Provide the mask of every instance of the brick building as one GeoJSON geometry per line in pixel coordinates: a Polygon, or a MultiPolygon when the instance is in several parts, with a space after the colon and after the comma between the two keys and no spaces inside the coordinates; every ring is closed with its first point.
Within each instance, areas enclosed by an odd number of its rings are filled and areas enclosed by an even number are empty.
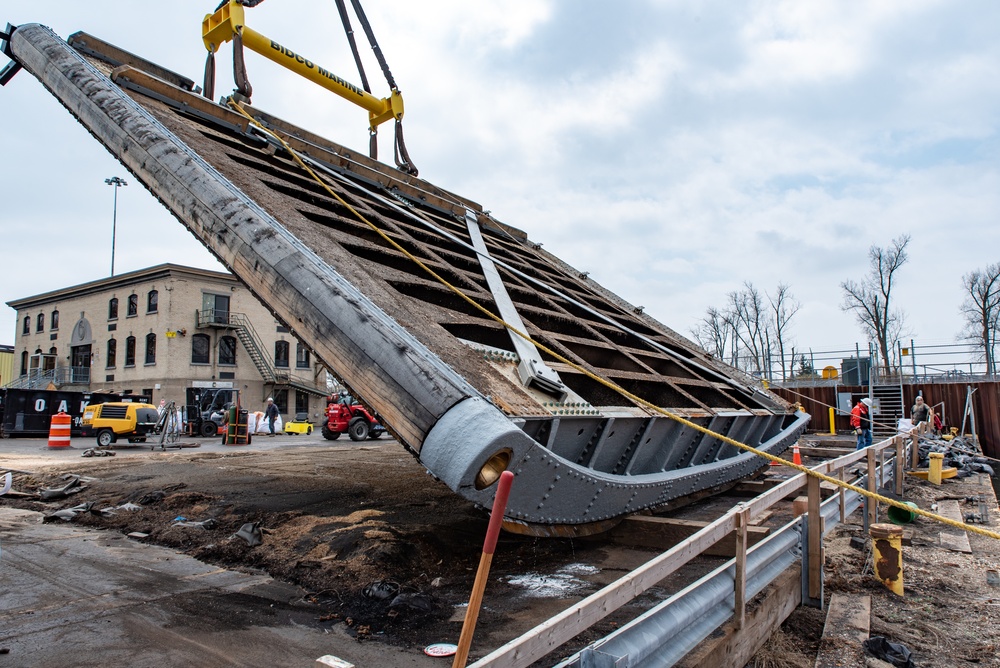
{"type": "Polygon", "coordinates": [[[284,414],[307,413],[314,419],[326,406],[319,398],[327,394],[327,371],[304,345],[230,274],[169,264],[164,264],[8,302],[17,312],[14,352],[14,379],[6,387],[55,387],[90,392],[101,391],[144,394],[157,403],[162,399],[184,404],[187,387],[229,387],[241,389],[245,409],[258,410],[270,395],[284,414]]]}

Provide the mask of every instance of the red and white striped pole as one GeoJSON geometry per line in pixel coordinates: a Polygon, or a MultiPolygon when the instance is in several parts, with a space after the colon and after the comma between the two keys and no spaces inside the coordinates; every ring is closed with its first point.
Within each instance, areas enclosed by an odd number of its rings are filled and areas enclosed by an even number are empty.
{"type": "Polygon", "coordinates": [[[504,471],[499,480],[479,566],[470,598],[452,668],[461,668],[465,666],[473,637],[492,560],[514,476],[510,471],[504,471]]]}

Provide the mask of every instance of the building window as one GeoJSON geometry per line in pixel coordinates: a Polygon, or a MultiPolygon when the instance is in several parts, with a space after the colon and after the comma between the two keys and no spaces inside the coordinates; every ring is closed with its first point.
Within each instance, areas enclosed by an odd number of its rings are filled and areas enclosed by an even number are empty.
{"type": "Polygon", "coordinates": [[[158,291],[154,289],[149,291],[147,297],[147,313],[156,313],[158,310],[158,291]]]}
{"type": "Polygon", "coordinates": [[[288,410],[288,389],[281,389],[279,390],[275,390],[273,394],[274,403],[278,408],[280,413],[287,414],[288,410]]]}
{"type": "Polygon", "coordinates": [[[191,364],[208,364],[210,361],[210,337],[205,334],[196,334],[192,336],[192,347],[191,364]]]}
{"type": "Polygon", "coordinates": [[[148,333],[145,338],[145,364],[150,365],[155,364],[156,358],[156,333],[148,333]]]}
{"type": "Polygon", "coordinates": [[[235,337],[229,336],[221,336],[219,342],[219,350],[218,363],[221,365],[236,365],[236,341],[235,337]]]}
{"type": "Polygon", "coordinates": [[[58,330],[59,326],[59,310],[53,310],[51,314],[50,330],[58,330]]]}
{"type": "Polygon", "coordinates": [[[229,323],[230,296],[226,295],[209,293],[203,293],[202,311],[200,317],[200,322],[225,323],[229,323]]]}
{"type": "Polygon", "coordinates": [[[275,344],[275,350],[274,363],[276,367],[287,368],[289,367],[289,343],[286,341],[277,341],[275,344]]]}
{"type": "Polygon", "coordinates": [[[44,313],[39,313],[36,320],[36,333],[45,331],[44,330],[45,317],[44,313]]]}
{"type": "Polygon", "coordinates": [[[130,336],[126,338],[125,355],[125,361],[124,366],[129,367],[135,365],[135,354],[136,340],[134,336],[130,336]]]}
{"type": "Polygon", "coordinates": [[[296,350],[296,369],[308,369],[310,366],[310,354],[308,348],[301,343],[297,343],[296,350]]]}
{"type": "Polygon", "coordinates": [[[138,295],[133,294],[128,297],[127,308],[127,317],[132,317],[137,316],[138,308],[138,295]]]}
{"type": "Polygon", "coordinates": [[[117,343],[116,339],[108,339],[107,345],[106,364],[106,368],[114,368],[116,365],[117,343]]]}
{"type": "Polygon", "coordinates": [[[118,306],[119,302],[117,298],[113,298],[109,300],[108,309],[108,320],[116,320],[118,317],[118,306]]]}
{"type": "Polygon", "coordinates": [[[23,323],[22,334],[25,335],[30,335],[30,323],[31,321],[30,316],[25,316],[23,323]]]}
{"type": "Polygon", "coordinates": [[[21,355],[21,368],[20,375],[23,376],[27,375],[28,371],[28,366],[29,356],[27,350],[24,350],[21,355]]]}
{"type": "Polygon", "coordinates": [[[300,414],[304,414],[308,417],[310,406],[310,395],[306,392],[297,389],[295,396],[295,414],[296,418],[300,414]]]}

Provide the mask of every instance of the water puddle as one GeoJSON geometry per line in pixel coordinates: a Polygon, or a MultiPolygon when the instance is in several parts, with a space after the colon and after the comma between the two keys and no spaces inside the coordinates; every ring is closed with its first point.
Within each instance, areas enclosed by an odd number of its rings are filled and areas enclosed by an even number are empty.
{"type": "Polygon", "coordinates": [[[524,590],[525,595],[531,598],[562,598],[576,594],[592,587],[592,584],[580,578],[584,576],[597,575],[601,569],[584,564],[575,563],[566,566],[551,574],[529,573],[509,576],[506,582],[524,590]]]}

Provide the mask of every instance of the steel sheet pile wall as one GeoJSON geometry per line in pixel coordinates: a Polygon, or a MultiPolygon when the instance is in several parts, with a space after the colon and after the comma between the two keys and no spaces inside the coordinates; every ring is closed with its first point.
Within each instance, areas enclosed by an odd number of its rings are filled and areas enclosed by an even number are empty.
{"type": "MultiPolygon", "coordinates": [[[[920,383],[903,385],[904,404],[907,417],[918,393],[922,392],[926,402],[934,407],[940,402],[944,402],[944,414],[947,426],[961,427],[969,387],[973,387],[973,412],[977,432],[986,455],[1000,458],[1000,381],[965,383],[920,383]]],[[[813,415],[809,430],[821,433],[829,432],[828,406],[837,406],[837,393],[851,393],[853,397],[867,396],[868,387],[857,386],[824,386],[798,387],[783,388],[771,386],[774,392],[790,402],[801,402],[805,410],[813,415]]],[[[837,413],[835,424],[837,431],[846,433],[850,429],[849,416],[837,413]]],[[[966,433],[971,431],[971,422],[966,420],[966,433]]]]}

